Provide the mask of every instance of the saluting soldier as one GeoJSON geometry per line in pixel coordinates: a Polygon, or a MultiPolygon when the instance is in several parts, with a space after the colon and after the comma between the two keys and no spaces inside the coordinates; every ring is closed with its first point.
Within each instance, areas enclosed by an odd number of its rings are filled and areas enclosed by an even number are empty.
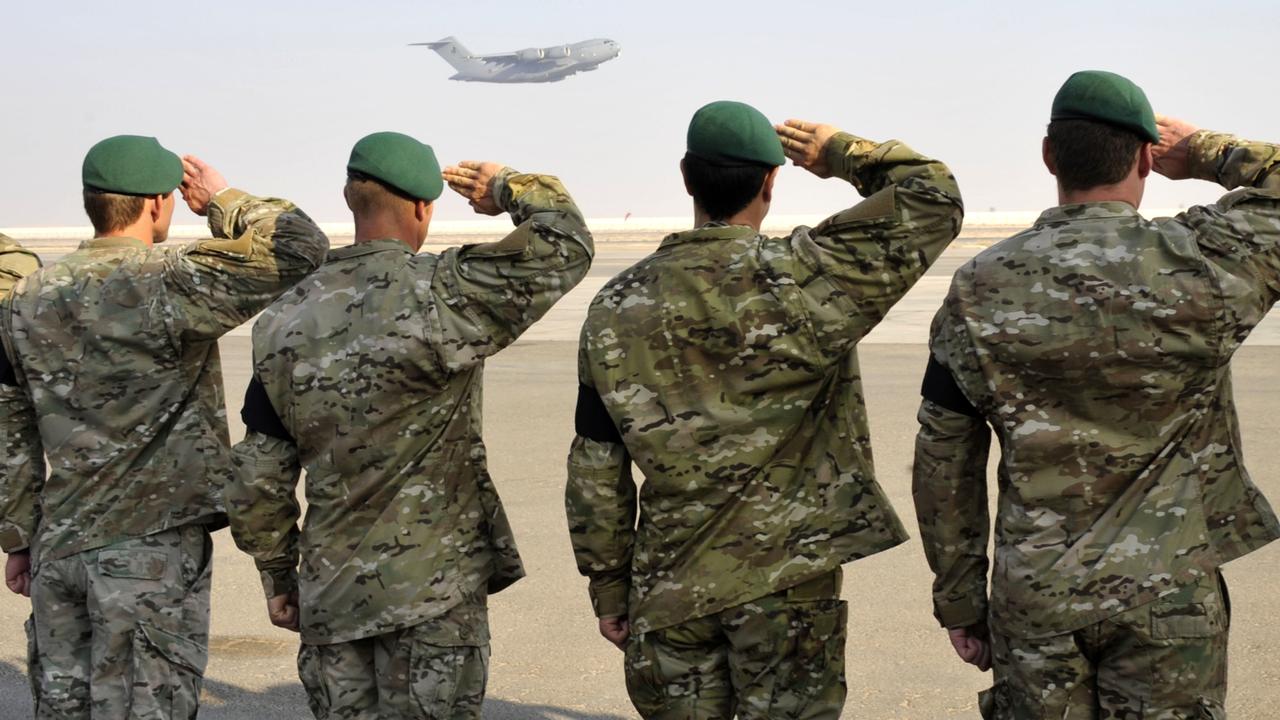
{"type": "Polygon", "coordinates": [[[1060,205],[1043,213],[1033,227],[986,250],[959,270],[934,324],[920,413],[913,490],[926,552],[934,573],[934,610],[963,660],[995,669],[995,690],[984,697],[984,716],[1004,720],[1145,717],[1224,718],[1229,604],[1218,567],[1277,538],[1277,518],[1244,469],[1231,386],[1230,357],[1280,297],[1280,148],[1156,116],[1141,88],[1115,74],[1087,70],[1071,76],[1054,99],[1043,155],[1058,184],[1060,205]],[[1214,205],[1192,208],[1174,218],[1144,219],[1137,210],[1152,170],[1172,179],[1196,178],[1233,190],[1214,205]],[[987,591],[989,521],[985,473],[991,428],[1000,440],[999,494],[990,600],[987,591]]]}
{"type": "Polygon", "coordinates": [[[481,410],[483,360],[510,345],[586,275],[593,255],[593,241],[579,211],[558,179],[548,175],[521,173],[498,164],[465,162],[445,170],[443,178],[481,214],[509,213],[516,228],[498,242],[420,254],[443,182],[433,149],[406,135],[381,131],[359,140],[351,152],[344,195],[355,220],[355,244],[332,252],[323,268],[265,312],[254,328],[254,374],[242,412],[249,434],[236,448],[237,482],[229,497],[233,535],[259,566],[273,624],[302,632],[298,669],[316,718],[479,718],[487,679],[489,644],[487,598],[524,575],[509,523],[486,467],[481,410]],[[295,487],[304,468],[308,513],[300,531],[295,487]]]}
{"type": "Polygon", "coordinates": [[[738,102],[716,102],[699,109],[690,124],[681,172],[694,203],[695,229],[668,236],[654,253],[608,283],[591,305],[579,349],[580,393],[568,469],[566,503],[572,543],[604,636],[625,650],[626,681],[633,704],[645,718],[837,718],[845,700],[844,661],[846,606],[840,599],[842,564],[897,546],[908,537],[874,476],[856,347],[959,233],[963,213],[959,189],[948,168],[896,141],[872,142],[824,125],[792,120],[774,129],[759,111],[738,102]],[[797,227],[789,236],[769,237],[759,232],[774,195],[775,176],[787,157],[819,177],[839,177],[867,199],[813,227],[797,227]],[[645,475],[640,497],[630,471],[633,460],[645,475]]]}
{"type": "Polygon", "coordinates": [[[149,137],[116,136],[92,146],[83,163],[84,206],[97,235],[62,260],[28,276],[0,306],[0,382],[22,390],[22,408],[8,403],[0,417],[0,443],[7,455],[0,469],[0,544],[7,553],[10,587],[32,597],[29,664],[37,718],[194,718],[207,657],[211,567],[210,532],[227,524],[221,494],[231,466],[217,339],[243,323],[321,263],[329,242],[319,228],[290,202],[256,197],[229,187],[219,173],[195,157],[180,158],[149,137]],[[166,239],[179,186],[190,209],[208,217],[213,239],[177,247],[154,247],[166,239]]]}

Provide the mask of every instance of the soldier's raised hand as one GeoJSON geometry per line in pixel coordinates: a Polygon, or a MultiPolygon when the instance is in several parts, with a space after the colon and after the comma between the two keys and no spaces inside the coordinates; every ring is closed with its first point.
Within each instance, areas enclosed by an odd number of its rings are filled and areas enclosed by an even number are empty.
{"type": "Polygon", "coordinates": [[[445,168],[442,173],[444,179],[450,188],[467,200],[476,213],[487,215],[497,215],[503,212],[493,192],[494,179],[506,167],[502,164],[490,162],[464,161],[456,165],[445,168]]]}
{"type": "Polygon", "coordinates": [[[182,197],[194,214],[201,216],[207,216],[208,206],[214,196],[229,185],[221,173],[195,156],[187,155],[182,158],[184,177],[180,189],[182,197]]]}
{"type": "Polygon", "coordinates": [[[782,143],[784,153],[796,166],[801,167],[822,178],[832,177],[832,170],[826,162],[823,150],[830,139],[839,131],[835,126],[814,123],[796,119],[789,119],[784,123],[774,127],[782,143]]]}
{"type": "Polygon", "coordinates": [[[1156,115],[1156,121],[1161,140],[1152,149],[1155,172],[1174,180],[1186,179],[1190,177],[1190,137],[1201,129],[1181,120],[1162,115],[1156,115]]]}

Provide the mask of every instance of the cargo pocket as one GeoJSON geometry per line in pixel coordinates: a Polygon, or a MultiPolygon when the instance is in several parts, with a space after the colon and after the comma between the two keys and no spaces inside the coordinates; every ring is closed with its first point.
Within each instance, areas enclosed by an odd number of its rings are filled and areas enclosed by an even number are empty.
{"type": "Polygon", "coordinates": [[[158,581],[165,578],[168,565],[168,557],[165,552],[153,550],[103,550],[98,553],[97,562],[99,574],[113,578],[158,581]]]}
{"type": "Polygon", "coordinates": [[[130,718],[134,720],[166,720],[196,717],[199,695],[208,654],[206,648],[186,638],[167,632],[148,624],[140,623],[134,633],[132,664],[130,718]]]}
{"type": "Polygon", "coordinates": [[[844,668],[847,616],[847,603],[836,598],[798,603],[787,602],[788,620],[785,639],[780,646],[786,650],[780,668],[782,674],[774,684],[770,708],[775,716],[788,718],[816,716],[818,709],[842,707],[846,691],[846,682],[844,668]]]}
{"type": "Polygon", "coordinates": [[[666,709],[667,703],[666,683],[660,670],[660,661],[657,651],[647,639],[650,634],[634,635],[628,641],[625,649],[624,670],[625,684],[631,701],[641,715],[647,717],[654,715],[666,709]]]}
{"type": "Polygon", "coordinates": [[[327,720],[331,704],[324,676],[321,657],[321,650],[318,646],[305,644],[300,645],[297,662],[299,677],[307,695],[307,701],[312,714],[319,720],[327,720]]]}
{"type": "Polygon", "coordinates": [[[24,625],[27,643],[27,654],[28,676],[32,695],[33,709],[33,716],[39,717],[41,701],[41,683],[42,669],[40,664],[35,629],[34,616],[30,616],[26,621],[24,625]]]}
{"type": "Polygon", "coordinates": [[[411,652],[409,686],[411,698],[425,718],[479,717],[487,682],[490,647],[469,645],[435,645],[415,640],[411,652]]]}

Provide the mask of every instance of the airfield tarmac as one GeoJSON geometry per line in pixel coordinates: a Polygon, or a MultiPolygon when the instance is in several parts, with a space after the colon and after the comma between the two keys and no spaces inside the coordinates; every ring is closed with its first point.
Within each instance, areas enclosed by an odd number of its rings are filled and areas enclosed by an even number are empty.
{"type": "MultiPolygon", "coordinates": [[[[573,565],[562,505],[565,457],[572,434],[577,334],[589,300],[604,282],[652,250],[657,238],[599,236],[597,259],[588,278],[520,341],[488,362],[485,393],[485,432],[493,474],[513,524],[529,576],[491,600],[492,655],[486,719],[600,720],[636,717],[626,697],[620,653],[597,635],[584,582],[573,565]]],[[[956,659],[930,612],[930,575],[917,539],[902,546],[846,567],[845,599],[849,602],[848,703],[844,717],[877,720],[925,720],[978,717],[976,695],[991,679],[956,659]]],[[[236,550],[227,531],[216,534],[211,651],[201,716],[209,720],[310,719],[295,668],[296,636],[270,626],[253,561],[236,550]]],[[[923,369],[928,325],[955,268],[1009,229],[971,227],[860,347],[878,477],[909,530],[916,526],[910,498],[910,469],[920,375],[923,369]]],[[[1271,720],[1280,701],[1280,626],[1270,620],[1280,612],[1280,543],[1231,564],[1225,570],[1233,601],[1229,711],[1235,720],[1271,720]]],[[[1280,503],[1280,418],[1275,368],[1280,362],[1280,323],[1274,312],[1235,359],[1235,381],[1245,448],[1257,483],[1273,502],[1280,503]]],[[[28,600],[4,593],[0,605],[0,720],[31,717],[22,623],[29,611],[28,600]]],[[[250,350],[247,326],[221,341],[233,440],[243,436],[237,410],[248,379],[250,350]]],[[[49,261],[74,246],[73,242],[48,241],[35,246],[49,261]]],[[[334,237],[335,247],[351,241],[334,237]]]]}

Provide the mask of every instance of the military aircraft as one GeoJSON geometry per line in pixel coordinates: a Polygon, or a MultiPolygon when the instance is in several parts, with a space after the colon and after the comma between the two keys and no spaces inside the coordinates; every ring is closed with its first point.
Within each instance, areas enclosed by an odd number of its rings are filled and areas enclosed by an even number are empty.
{"type": "Polygon", "coordinates": [[[595,70],[601,64],[617,57],[621,49],[619,43],[606,39],[593,39],[569,45],[541,48],[530,48],[513,52],[484,55],[473,55],[452,36],[436,42],[410,44],[430,47],[458,71],[450,80],[498,83],[534,83],[559,81],[575,73],[595,70]]]}

